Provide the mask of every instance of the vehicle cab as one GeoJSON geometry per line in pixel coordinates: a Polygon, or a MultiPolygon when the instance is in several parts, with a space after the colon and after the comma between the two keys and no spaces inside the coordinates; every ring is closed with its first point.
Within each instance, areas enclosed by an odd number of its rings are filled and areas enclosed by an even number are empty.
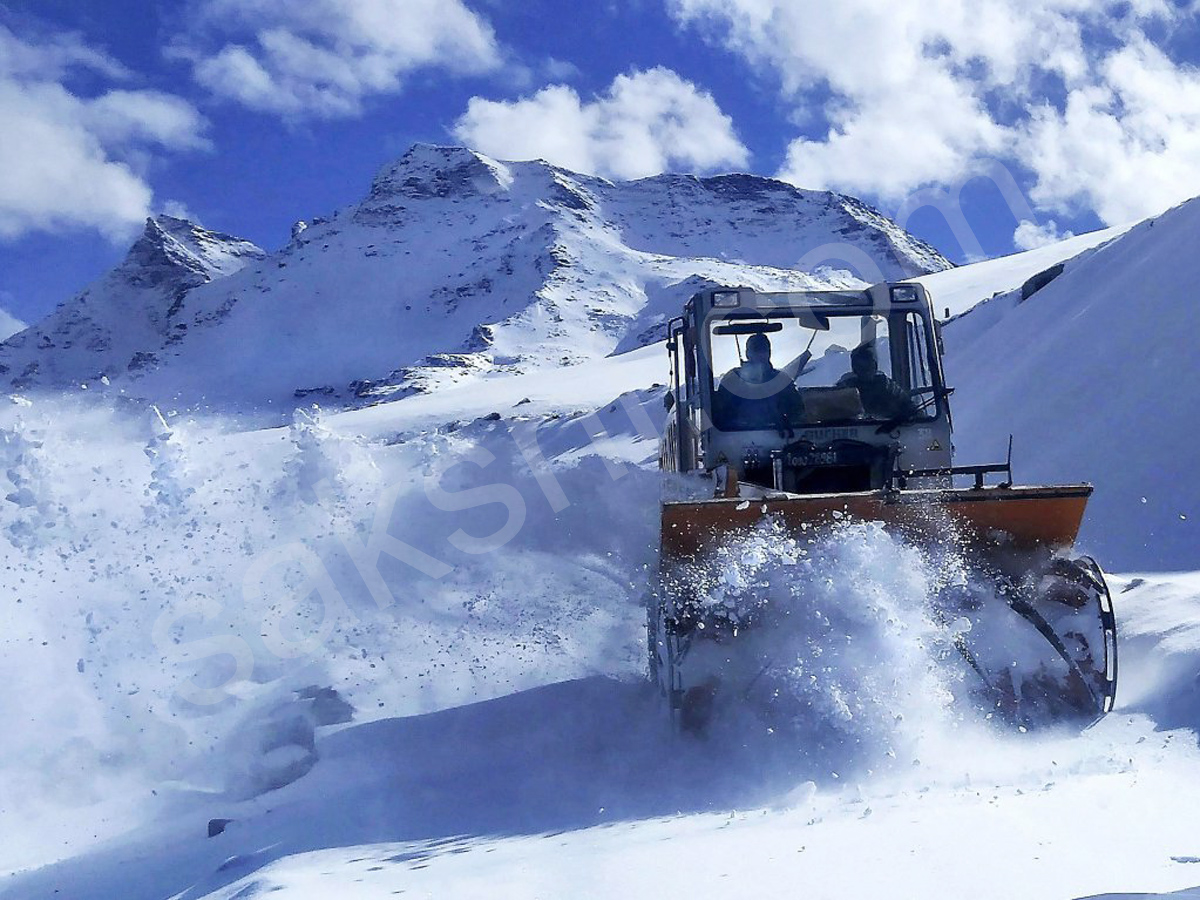
{"type": "MultiPolygon", "coordinates": [[[[660,460],[665,471],[717,473],[718,494],[728,496],[733,486],[799,494],[843,493],[879,490],[915,471],[927,473],[951,467],[951,419],[941,360],[939,331],[927,292],[919,283],[879,284],[863,290],[760,292],[745,288],[711,289],[695,294],[668,330],[672,391],[667,400],[670,412],[660,460]]],[[[938,486],[945,479],[925,473],[911,487],[938,486]]]]}

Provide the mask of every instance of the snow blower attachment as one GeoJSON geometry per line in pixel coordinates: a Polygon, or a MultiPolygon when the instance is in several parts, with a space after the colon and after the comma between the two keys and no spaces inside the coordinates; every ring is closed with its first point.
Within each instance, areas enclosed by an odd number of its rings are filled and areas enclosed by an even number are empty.
{"type": "Polygon", "coordinates": [[[949,551],[964,562],[972,577],[946,580],[927,601],[927,618],[944,637],[944,656],[959,660],[972,699],[985,713],[1022,727],[1066,722],[1086,728],[1113,708],[1117,672],[1116,625],[1104,575],[1092,559],[1070,555],[1092,489],[1090,485],[1017,486],[1012,483],[1011,456],[1003,465],[953,466],[949,394],[942,373],[940,332],[927,294],[920,284],[880,284],[865,290],[770,293],[720,288],[695,294],[668,329],[672,384],[659,463],[677,496],[662,502],[660,574],[648,608],[650,670],[681,729],[701,731],[719,706],[768,695],[778,630],[790,625],[763,597],[748,596],[713,604],[695,578],[696,569],[721,564],[721,551],[760,528],[809,542],[856,522],[877,523],[896,539],[930,552],[949,551]]]}

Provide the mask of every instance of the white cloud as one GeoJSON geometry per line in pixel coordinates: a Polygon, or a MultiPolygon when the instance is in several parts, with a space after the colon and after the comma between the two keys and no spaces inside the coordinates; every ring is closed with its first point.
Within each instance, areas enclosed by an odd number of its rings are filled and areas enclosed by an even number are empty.
{"type": "Polygon", "coordinates": [[[27,325],[8,312],[8,308],[15,299],[11,293],[0,289],[0,342],[25,329],[27,325]]]}
{"type": "Polygon", "coordinates": [[[94,135],[106,146],[118,146],[138,142],[152,143],[175,149],[203,149],[212,146],[203,133],[205,122],[192,105],[178,96],[147,90],[112,90],[86,103],[81,112],[82,120],[90,133],[94,135]]]}
{"type": "Polygon", "coordinates": [[[131,161],[151,149],[186,150],[205,147],[203,118],[180,98],[154,91],[114,89],[89,98],[73,93],[63,82],[74,68],[83,68],[102,78],[121,78],[127,74],[122,66],[66,35],[40,43],[23,41],[0,25],[0,120],[3,124],[3,138],[0,142],[0,238],[13,238],[30,231],[77,227],[95,228],[115,240],[126,236],[130,228],[148,216],[153,192],[131,161]]]}
{"type": "Polygon", "coordinates": [[[1029,158],[1038,178],[1031,195],[1041,208],[1066,212],[1082,207],[1094,210],[1106,223],[1121,223],[1154,213],[1200,193],[1200,69],[1176,65],[1148,41],[1138,39],[1105,58],[1098,83],[1071,90],[1063,113],[1046,106],[1036,111],[1028,128],[1029,158]]]}
{"type": "Polygon", "coordinates": [[[920,185],[964,180],[977,156],[1000,153],[1005,140],[1005,130],[990,119],[981,102],[945,73],[930,71],[920,91],[864,96],[855,107],[832,112],[833,126],[823,140],[796,139],[790,146],[780,176],[801,186],[864,192],[892,200],[900,200],[920,185]]]}
{"type": "Polygon", "coordinates": [[[1075,235],[1070,231],[1060,232],[1058,225],[1054,220],[1049,220],[1044,226],[1028,220],[1022,220],[1015,229],[1013,239],[1014,246],[1019,250],[1029,250],[1050,245],[1070,238],[1075,235]]]}
{"type": "Polygon", "coordinates": [[[360,114],[365,97],[400,92],[406,75],[426,67],[467,74],[488,71],[500,65],[501,55],[490,25],[458,0],[308,0],[284,4],[275,0],[200,0],[194,32],[172,51],[192,61],[195,80],[216,95],[257,110],[292,118],[333,118],[360,114]]]}
{"type": "Polygon", "coordinates": [[[576,79],[581,76],[582,72],[574,63],[552,57],[544,60],[539,68],[548,81],[562,82],[576,79]]]}
{"type": "Polygon", "coordinates": [[[70,33],[50,35],[39,41],[24,41],[0,24],[0,76],[15,78],[37,78],[45,80],[61,80],[69,70],[77,68],[90,70],[113,80],[129,77],[129,71],[117,61],[101,52],[86,46],[78,35],[70,33]]]}
{"type": "Polygon", "coordinates": [[[162,206],[162,213],[168,216],[179,219],[185,220],[204,227],[198,216],[183,202],[176,200],[167,200],[162,206]]]}
{"type": "Polygon", "coordinates": [[[1200,80],[1195,69],[1173,62],[1146,37],[1152,19],[1160,31],[1196,14],[1163,0],[932,0],[919,4],[876,0],[667,0],[674,18],[778,78],[782,94],[795,106],[807,111],[815,98],[824,97],[827,134],[797,137],[779,174],[800,185],[867,193],[893,203],[924,185],[960,185],[991,158],[1018,165],[1033,173],[1032,197],[1041,208],[1053,211],[1092,209],[1109,223],[1148,214],[1200,191],[1200,80]]]}
{"type": "Polygon", "coordinates": [[[530,97],[506,103],[474,97],[453,131],[461,141],[489,155],[514,160],[540,158],[572,170],[622,179],[649,176],[675,168],[702,172],[747,165],[748,151],[735,134],[732,122],[710,95],[668,69],[656,68],[618,76],[605,94],[584,102],[573,89],[564,85],[549,86],[530,97]]]}

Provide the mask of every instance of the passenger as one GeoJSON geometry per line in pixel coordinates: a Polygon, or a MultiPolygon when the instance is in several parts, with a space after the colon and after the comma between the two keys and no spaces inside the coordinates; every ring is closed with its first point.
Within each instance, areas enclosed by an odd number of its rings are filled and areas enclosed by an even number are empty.
{"type": "Polygon", "coordinates": [[[714,402],[714,419],[718,428],[739,430],[762,429],[789,430],[803,423],[803,400],[791,379],[771,364],[771,343],[765,334],[757,333],[748,338],[746,349],[747,360],[721,377],[714,402]]]}
{"type": "Polygon", "coordinates": [[[844,375],[838,382],[837,387],[852,387],[858,390],[865,413],[872,418],[888,420],[905,420],[915,416],[918,410],[908,393],[895,381],[879,370],[876,347],[871,341],[859,346],[850,353],[852,371],[844,375]]]}

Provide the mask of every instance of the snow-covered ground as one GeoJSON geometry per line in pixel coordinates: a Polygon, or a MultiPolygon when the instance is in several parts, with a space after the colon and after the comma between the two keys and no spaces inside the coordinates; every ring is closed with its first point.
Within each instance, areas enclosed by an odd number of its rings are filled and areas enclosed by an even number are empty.
{"type": "MultiPolygon", "coordinates": [[[[522,376],[496,373],[388,404],[334,415],[307,409],[287,427],[251,431],[235,421],[81,397],[10,402],[0,412],[0,461],[10,496],[0,509],[0,540],[11,546],[0,575],[0,865],[2,898],[481,897],[940,897],[1071,898],[1185,890],[1200,885],[1200,842],[1190,790],[1200,777],[1200,572],[1200,558],[1164,531],[1171,558],[1141,552],[1182,512],[1149,491],[1177,484],[1178,505],[1193,498],[1196,452],[1185,445],[1191,422],[1156,405],[1166,377],[1190,359],[1191,310],[1184,293],[1193,211],[1187,205],[1081,259],[1024,303],[1003,295],[946,327],[960,450],[988,453],[995,429],[1018,432],[1018,473],[1092,480],[1101,488],[1086,543],[1120,561],[1112,580],[1123,639],[1118,710],[1083,735],[1006,731],[946,702],[953,673],[934,660],[920,623],[929,560],[874,529],[848,527],[823,548],[840,581],[819,560],[797,570],[829,610],[861,610],[856,652],[831,644],[817,648],[833,662],[808,689],[820,714],[803,740],[751,728],[680,744],[643,686],[643,594],[655,555],[659,477],[653,470],[667,360],[660,346],[522,376]],[[1120,358],[1117,376],[1090,400],[1102,422],[1138,423],[1128,442],[1101,440],[1075,410],[1081,385],[1048,372],[1054,358],[1064,372],[1120,358]],[[1135,288],[1114,273],[1169,254],[1178,269],[1143,282],[1146,302],[1122,307],[1135,288]],[[1044,422],[1040,409],[1067,420],[1050,445],[1031,446],[1044,422]],[[1153,516],[1137,520],[1126,488],[1143,483],[1153,516]]],[[[934,277],[937,301],[958,313],[1101,241],[1083,239],[934,277]]]]}

